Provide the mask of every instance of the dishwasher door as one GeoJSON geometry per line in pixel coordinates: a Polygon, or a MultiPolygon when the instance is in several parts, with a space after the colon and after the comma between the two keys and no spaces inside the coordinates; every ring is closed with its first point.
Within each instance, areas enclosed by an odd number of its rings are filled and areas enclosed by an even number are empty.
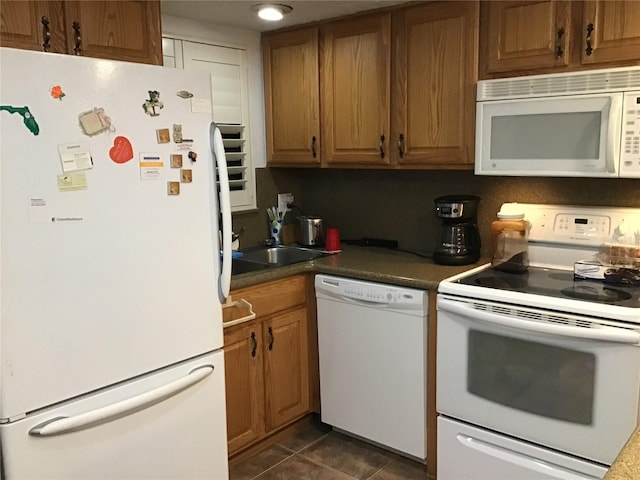
{"type": "Polygon", "coordinates": [[[423,291],[317,274],[315,282],[317,300],[321,406],[322,421],[344,431],[422,461],[426,461],[426,370],[427,348],[427,293],[423,291]]]}

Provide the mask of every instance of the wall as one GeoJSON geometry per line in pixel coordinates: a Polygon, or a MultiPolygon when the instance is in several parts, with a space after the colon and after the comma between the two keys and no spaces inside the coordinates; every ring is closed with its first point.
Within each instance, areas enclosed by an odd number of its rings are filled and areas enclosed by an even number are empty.
{"type": "Polygon", "coordinates": [[[322,216],[329,227],[339,227],[343,239],[370,237],[398,240],[400,248],[419,251],[426,253],[432,251],[439,238],[439,222],[434,213],[434,198],[449,194],[474,194],[481,197],[478,214],[484,253],[489,253],[489,226],[503,202],[515,201],[525,203],[551,203],[596,206],[610,205],[640,208],[640,179],[618,179],[490,177],[476,176],[470,171],[397,171],[324,169],[320,170],[288,170],[266,169],[259,178],[270,178],[271,188],[287,188],[297,191],[296,202],[308,213],[322,216]]]}

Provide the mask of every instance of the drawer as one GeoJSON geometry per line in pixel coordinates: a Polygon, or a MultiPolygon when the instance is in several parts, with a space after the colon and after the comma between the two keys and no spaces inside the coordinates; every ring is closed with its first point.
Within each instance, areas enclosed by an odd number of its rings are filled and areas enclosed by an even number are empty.
{"type": "Polygon", "coordinates": [[[306,300],[306,278],[303,274],[245,288],[233,291],[231,293],[232,299],[237,300],[244,299],[250,303],[257,317],[263,317],[298,305],[305,304],[306,300]]]}

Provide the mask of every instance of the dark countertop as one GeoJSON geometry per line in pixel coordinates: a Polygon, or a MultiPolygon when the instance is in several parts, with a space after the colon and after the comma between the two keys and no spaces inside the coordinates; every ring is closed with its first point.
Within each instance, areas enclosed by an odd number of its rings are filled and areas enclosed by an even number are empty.
{"type": "Polygon", "coordinates": [[[314,260],[276,268],[271,268],[232,276],[231,285],[232,290],[241,288],[305,272],[322,273],[371,281],[427,290],[436,291],[440,281],[447,278],[488,262],[488,259],[482,259],[476,264],[460,266],[448,266],[435,264],[431,259],[405,252],[374,247],[344,246],[342,252],[330,255],[314,260]]]}
{"type": "Polygon", "coordinates": [[[627,442],[625,446],[620,453],[605,476],[603,480],[635,480],[640,479],[640,429],[637,429],[627,442]]]}

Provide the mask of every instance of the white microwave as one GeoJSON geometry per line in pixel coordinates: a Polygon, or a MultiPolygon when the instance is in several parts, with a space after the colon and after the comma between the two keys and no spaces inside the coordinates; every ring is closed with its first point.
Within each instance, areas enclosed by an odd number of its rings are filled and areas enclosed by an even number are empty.
{"type": "Polygon", "coordinates": [[[475,173],[481,175],[574,177],[617,177],[640,178],[640,66],[479,81],[477,86],[476,137],[475,173]]]}

